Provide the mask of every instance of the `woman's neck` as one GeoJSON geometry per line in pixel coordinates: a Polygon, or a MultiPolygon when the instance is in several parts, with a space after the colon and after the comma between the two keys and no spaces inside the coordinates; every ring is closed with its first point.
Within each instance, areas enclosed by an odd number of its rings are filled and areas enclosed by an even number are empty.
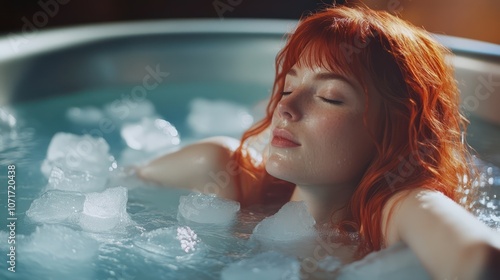
{"type": "Polygon", "coordinates": [[[337,222],[344,218],[348,213],[344,207],[348,202],[352,195],[354,188],[342,187],[343,188],[310,186],[301,186],[297,185],[290,200],[293,201],[304,201],[308,208],[309,213],[313,216],[317,224],[318,225],[322,225],[328,222],[337,222]]]}

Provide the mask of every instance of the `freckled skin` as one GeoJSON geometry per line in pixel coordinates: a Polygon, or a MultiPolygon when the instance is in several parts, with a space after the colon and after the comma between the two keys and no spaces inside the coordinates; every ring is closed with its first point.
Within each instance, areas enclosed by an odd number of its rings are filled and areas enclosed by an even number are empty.
{"type": "MultiPolygon", "coordinates": [[[[295,66],[292,74],[287,75],[284,91],[289,92],[283,96],[273,115],[271,129],[277,128],[283,128],[292,133],[301,146],[289,148],[274,147],[270,145],[266,169],[272,176],[303,186],[342,186],[354,188],[364,172],[375,151],[373,140],[363,122],[365,103],[365,97],[360,85],[351,79],[350,83],[341,79],[319,80],[317,74],[331,71],[319,67],[314,69],[295,66]],[[333,104],[326,102],[325,98],[329,100],[341,101],[341,104],[333,104]]],[[[374,125],[379,109],[379,95],[374,95],[370,100],[370,106],[367,117],[370,125],[374,125]]]]}

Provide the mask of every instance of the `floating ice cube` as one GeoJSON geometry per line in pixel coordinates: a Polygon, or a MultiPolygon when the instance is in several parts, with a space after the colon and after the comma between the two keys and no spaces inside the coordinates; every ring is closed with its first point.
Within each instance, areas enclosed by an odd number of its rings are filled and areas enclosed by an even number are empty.
{"type": "Polygon", "coordinates": [[[114,161],[113,157],[109,154],[109,146],[105,140],[100,137],[96,138],[89,135],[78,135],[60,132],[54,135],[49,145],[46,158],[42,166],[42,171],[48,178],[53,167],[57,166],[62,169],[69,169],[79,171],[87,171],[92,173],[101,174],[107,172],[114,161]]]}
{"type": "Polygon", "coordinates": [[[198,223],[218,224],[222,225],[231,223],[235,217],[240,208],[240,204],[237,202],[217,197],[214,195],[210,195],[199,193],[192,193],[187,196],[181,196],[179,200],[180,201],[178,211],[178,215],[186,220],[198,223]]]}
{"type": "Polygon", "coordinates": [[[80,225],[85,231],[101,232],[110,230],[120,225],[125,225],[129,223],[130,219],[126,211],[126,206],[128,198],[127,189],[123,187],[114,187],[106,190],[100,193],[91,193],[85,194],[85,200],[83,206],[83,211],[80,217],[80,225]]]}
{"type": "Polygon", "coordinates": [[[300,263],[296,258],[284,255],[274,251],[270,251],[256,255],[249,259],[245,259],[231,264],[222,270],[221,277],[222,280],[252,280],[256,279],[263,280],[282,280],[286,279],[289,280],[300,279],[300,263]]]}
{"type": "Polygon", "coordinates": [[[107,180],[106,174],[99,173],[94,175],[88,171],[73,170],[66,167],[59,168],[58,166],[53,166],[49,176],[48,181],[47,189],[54,189],[70,191],[83,192],[95,192],[104,190],[107,180]]]}
{"type": "Polygon", "coordinates": [[[68,192],[56,190],[49,190],[33,201],[26,214],[31,220],[41,223],[75,222],[78,216],[82,211],[85,198],[83,194],[75,192],[68,192]]]}
{"type": "Polygon", "coordinates": [[[66,117],[72,122],[77,124],[86,125],[95,125],[99,123],[104,117],[104,113],[98,108],[91,106],[86,107],[73,107],[69,108],[66,112],[66,117]]]}
{"type": "Polygon", "coordinates": [[[147,251],[158,255],[176,257],[202,251],[202,244],[196,233],[190,228],[186,226],[172,226],[174,227],[161,228],[148,232],[142,234],[138,239],[134,241],[135,245],[147,251]]]}
{"type": "Polygon", "coordinates": [[[187,122],[191,129],[197,134],[201,136],[216,135],[239,135],[253,124],[253,118],[248,109],[240,105],[226,101],[211,101],[206,99],[196,98],[190,104],[190,112],[187,118],[187,122]]]}
{"type": "Polygon", "coordinates": [[[262,220],[254,229],[252,234],[252,238],[262,241],[283,241],[281,242],[297,241],[314,238],[318,235],[317,234],[314,225],[315,225],[315,221],[308,211],[306,204],[302,201],[297,202],[293,201],[287,203],[275,214],[262,220]]]}
{"type": "Polygon", "coordinates": [[[151,101],[147,100],[134,101],[129,99],[121,99],[113,102],[104,106],[104,111],[107,116],[112,119],[114,123],[118,124],[122,124],[128,122],[136,122],[140,120],[145,117],[152,117],[156,115],[156,112],[153,104],[151,101]]]}
{"type": "Polygon", "coordinates": [[[177,146],[180,142],[179,134],[176,128],[171,124],[163,119],[153,118],[143,118],[140,122],[124,124],[121,130],[121,136],[129,147],[136,150],[142,150],[146,152],[150,152],[163,150],[177,146]]]}
{"type": "Polygon", "coordinates": [[[432,279],[428,273],[423,267],[417,256],[405,245],[400,243],[380,251],[371,253],[362,259],[346,266],[340,270],[340,275],[335,279],[344,280],[380,279],[392,280],[405,279],[411,280],[414,279],[432,279]]]}

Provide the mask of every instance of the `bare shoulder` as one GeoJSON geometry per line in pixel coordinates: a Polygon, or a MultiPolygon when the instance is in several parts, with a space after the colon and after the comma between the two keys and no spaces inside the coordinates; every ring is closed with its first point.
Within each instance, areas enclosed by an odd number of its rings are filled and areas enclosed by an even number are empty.
{"type": "Polygon", "coordinates": [[[200,141],[187,146],[173,153],[167,154],[155,159],[144,166],[139,168],[137,173],[142,179],[162,185],[190,189],[206,193],[215,193],[222,197],[232,199],[236,199],[235,181],[233,170],[237,169],[237,165],[231,161],[232,155],[235,150],[239,145],[239,140],[228,137],[212,137],[200,141]]]}

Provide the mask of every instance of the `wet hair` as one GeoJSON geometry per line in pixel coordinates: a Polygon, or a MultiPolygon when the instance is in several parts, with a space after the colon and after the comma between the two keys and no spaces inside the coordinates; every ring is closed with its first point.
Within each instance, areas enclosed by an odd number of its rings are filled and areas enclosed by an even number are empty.
{"type": "MultiPolygon", "coordinates": [[[[472,175],[469,167],[470,157],[469,149],[463,138],[468,122],[460,112],[459,93],[450,61],[451,52],[439,43],[428,33],[389,13],[360,7],[353,8],[342,6],[326,8],[301,20],[293,33],[289,34],[285,46],[276,57],[276,73],[272,95],[268,104],[265,118],[243,133],[241,145],[233,155],[242,168],[239,184],[239,199],[244,205],[278,183],[288,186],[287,191],[294,185],[274,178],[265,172],[264,163],[256,164],[246,150],[247,142],[263,133],[270,126],[273,113],[282,95],[286,73],[296,64],[310,67],[319,66],[355,79],[362,85],[366,99],[364,124],[370,131],[377,150],[346,207],[351,216],[334,226],[343,230],[354,226],[362,238],[362,245],[359,250],[359,256],[384,247],[381,222],[383,207],[391,197],[400,192],[420,188],[438,191],[458,202],[460,198],[460,189],[472,175]],[[366,114],[372,94],[380,94],[381,101],[380,124],[375,132],[367,126],[366,114]]],[[[283,192],[283,196],[291,194],[283,192]]]]}

